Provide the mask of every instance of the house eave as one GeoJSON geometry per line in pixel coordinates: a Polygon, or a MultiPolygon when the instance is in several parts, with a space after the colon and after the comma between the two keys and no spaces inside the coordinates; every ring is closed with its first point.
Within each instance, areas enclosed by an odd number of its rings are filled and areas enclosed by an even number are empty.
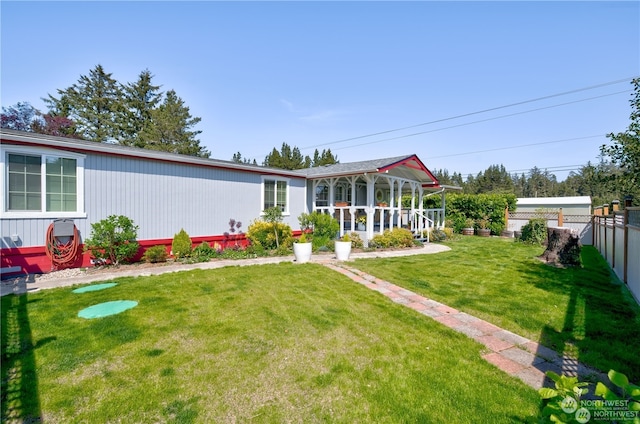
{"type": "Polygon", "coordinates": [[[3,129],[0,132],[0,144],[7,144],[51,148],[74,152],[101,154],[132,158],[193,165],[238,171],[298,178],[306,177],[291,171],[237,163],[233,162],[185,155],[106,143],[101,143],[83,140],[78,140],[26,132],[3,129]]]}

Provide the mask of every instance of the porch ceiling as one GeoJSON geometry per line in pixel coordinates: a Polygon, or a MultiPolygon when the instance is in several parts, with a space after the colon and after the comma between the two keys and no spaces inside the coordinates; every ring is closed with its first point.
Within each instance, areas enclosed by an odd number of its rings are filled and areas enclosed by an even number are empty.
{"type": "Polygon", "coordinates": [[[354,176],[366,174],[386,174],[390,176],[402,178],[408,180],[415,181],[426,187],[439,187],[439,183],[435,176],[429,171],[415,154],[389,158],[330,165],[299,170],[299,173],[310,179],[316,179],[346,176],[354,176]]]}

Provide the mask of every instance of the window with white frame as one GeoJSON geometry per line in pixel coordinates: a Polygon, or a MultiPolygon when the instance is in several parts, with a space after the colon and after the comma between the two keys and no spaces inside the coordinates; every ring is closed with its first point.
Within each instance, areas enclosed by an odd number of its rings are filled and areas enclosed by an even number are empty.
{"type": "Polygon", "coordinates": [[[51,152],[27,148],[7,148],[2,150],[3,185],[5,192],[3,210],[3,217],[46,217],[50,216],[65,217],[80,216],[84,215],[83,204],[83,183],[82,178],[84,166],[84,156],[65,152],[51,152]]]}
{"type": "Polygon", "coordinates": [[[287,179],[276,178],[272,177],[263,177],[263,210],[265,210],[274,207],[279,207],[283,214],[288,214],[288,209],[289,185],[287,179]]]}
{"type": "Polygon", "coordinates": [[[316,206],[328,206],[328,195],[329,189],[328,185],[322,184],[320,184],[316,186],[315,194],[316,192],[316,199],[315,197],[316,206]]]}

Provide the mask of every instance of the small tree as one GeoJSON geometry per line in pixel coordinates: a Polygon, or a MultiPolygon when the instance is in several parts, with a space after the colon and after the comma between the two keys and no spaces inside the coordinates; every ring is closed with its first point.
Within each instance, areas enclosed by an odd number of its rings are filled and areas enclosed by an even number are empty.
{"type": "Polygon", "coordinates": [[[192,242],[187,232],[182,228],[179,233],[175,234],[172,243],[172,252],[175,258],[179,259],[190,256],[192,252],[192,242]]]}
{"type": "Polygon", "coordinates": [[[264,221],[272,225],[275,237],[276,247],[279,248],[278,225],[282,220],[282,210],[278,207],[272,207],[264,210],[264,221]]]}
{"type": "Polygon", "coordinates": [[[93,257],[97,259],[109,260],[112,265],[118,265],[123,262],[127,262],[137,254],[139,248],[139,244],[136,240],[138,227],[133,222],[130,218],[120,215],[112,215],[92,225],[92,230],[91,237],[85,240],[84,251],[90,251],[93,257]]]}

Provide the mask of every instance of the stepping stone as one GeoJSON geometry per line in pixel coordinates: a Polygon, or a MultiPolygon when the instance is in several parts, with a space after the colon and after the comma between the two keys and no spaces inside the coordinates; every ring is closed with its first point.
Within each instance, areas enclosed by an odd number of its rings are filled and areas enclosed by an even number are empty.
{"type": "Polygon", "coordinates": [[[118,301],[113,301],[97,304],[84,309],[79,312],[78,316],[82,318],[89,319],[99,318],[120,313],[137,306],[138,302],[129,300],[120,300],[118,301]]]}
{"type": "Polygon", "coordinates": [[[113,282],[109,282],[111,283],[107,283],[92,285],[86,286],[76,289],[72,290],[73,293],[84,293],[89,292],[98,291],[113,287],[117,285],[117,283],[113,282]]]}

